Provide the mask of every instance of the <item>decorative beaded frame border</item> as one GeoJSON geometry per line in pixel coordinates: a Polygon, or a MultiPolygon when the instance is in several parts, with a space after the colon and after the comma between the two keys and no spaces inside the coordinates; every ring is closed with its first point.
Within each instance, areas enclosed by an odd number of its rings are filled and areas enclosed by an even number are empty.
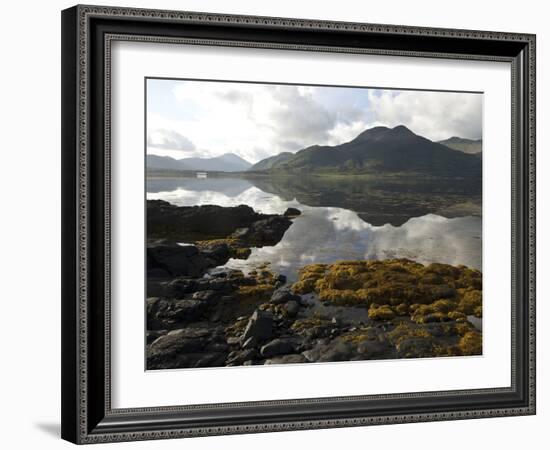
{"type": "MultiPolygon", "coordinates": [[[[297,19],[229,15],[78,5],[77,10],[78,61],[77,74],[77,137],[78,141],[77,168],[78,212],[77,223],[78,308],[77,333],[78,360],[77,387],[78,443],[91,443],[185,437],[339,427],[523,415],[535,414],[535,35],[524,34],[356,23],[297,19]],[[319,420],[293,421],[246,425],[183,428],[115,433],[89,433],[88,428],[88,325],[87,318],[89,313],[88,272],[89,213],[88,205],[89,169],[88,165],[89,87],[87,81],[90,56],[88,52],[88,20],[99,17],[119,18],[135,18],[185,24],[232,24],[256,26],[274,26],[281,29],[307,29],[370,32],[392,35],[407,35],[524,42],[528,45],[528,99],[529,115],[527,119],[528,147],[528,218],[528,272],[527,283],[529,288],[527,325],[528,335],[528,402],[526,407],[486,409],[319,420]]],[[[110,212],[110,86],[111,44],[117,40],[194,45],[208,45],[365,54],[504,61],[512,63],[512,90],[516,89],[515,60],[509,57],[470,55],[445,53],[383,50],[358,48],[315,46],[258,42],[194,39],[111,34],[105,37],[105,156],[105,210],[110,212]]],[[[105,214],[105,297],[106,301],[105,322],[105,416],[151,412],[174,412],[196,408],[205,409],[225,406],[286,405],[345,400],[351,397],[344,397],[207,405],[143,408],[112,410],[110,398],[110,213],[105,214]]],[[[494,393],[512,391],[515,385],[516,375],[513,369],[511,388],[363,396],[354,398],[368,399],[417,398],[426,395],[470,395],[481,391],[494,393]]],[[[517,211],[512,206],[512,230],[516,227],[517,211]]],[[[512,145],[515,146],[516,124],[512,120],[512,145]]],[[[512,276],[512,302],[517,301],[514,288],[515,276],[512,276]]],[[[512,364],[516,357],[516,348],[512,341],[512,364]]],[[[514,176],[511,194],[516,192],[514,176]]],[[[515,270],[514,254],[512,260],[512,274],[515,270]]],[[[512,102],[513,116],[517,106],[512,102]]],[[[512,321],[513,330],[516,322],[513,314],[512,321]]]]}

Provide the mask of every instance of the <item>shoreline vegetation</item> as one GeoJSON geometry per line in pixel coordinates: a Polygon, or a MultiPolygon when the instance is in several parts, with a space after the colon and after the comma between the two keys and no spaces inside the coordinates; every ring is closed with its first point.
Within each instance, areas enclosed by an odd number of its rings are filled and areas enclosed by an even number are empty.
{"type": "MultiPolygon", "coordinates": [[[[404,172],[381,172],[365,171],[355,172],[335,170],[331,171],[304,172],[300,170],[294,172],[288,171],[282,171],[248,170],[246,171],[206,171],[209,178],[237,178],[252,179],[256,178],[265,179],[285,179],[297,176],[307,176],[308,178],[337,179],[346,179],[369,180],[375,181],[379,180],[390,181],[400,184],[406,184],[418,182],[419,177],[429,180],[466,180],[479,179],[478,175],[449,174],[445,175],[431,174],[420,172],[402,171],[404,172]]],[[[147,178],[166,178],[195,177],[198,172],[206,172],[201,170],[178,170],[147,168],[147,178]]]]}
{"type": "Polygon", "coordinates": [[[282,214],[262,214],[245,205],[230,207],[210,205],[188,207],[176,206],[161,200],[147,200],[147,370],[159,369],[230,366],[478,355],[482,354],[482,273],[469,267],[434,263],[426,266],[407,259],[339,261],[328,264],[310,264],[302,266],[294,283],[287,282],[286,276],[274,272],[267,261],[247,272],[223,267],[231,258],[247,259],[253,248],[276,245],[301,214],[298,209],[289,208],[282,214]]]}

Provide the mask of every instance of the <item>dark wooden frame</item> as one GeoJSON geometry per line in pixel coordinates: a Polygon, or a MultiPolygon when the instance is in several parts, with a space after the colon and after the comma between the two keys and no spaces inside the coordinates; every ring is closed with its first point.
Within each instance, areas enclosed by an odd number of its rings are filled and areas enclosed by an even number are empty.
{"type": "Polygon", "coordinates": [[[76,6],[62,12],[62,409],[62,437],[76,443],[86,443],[334,427],[535,414],[535,35],[289,19],[89,6],[76,6]],[[114,40],[134,40],[252,47],[318,51],[506,61],[512,66],[512,337],[512,385],[504,388],[384,395],[257,402],[123,410],[112,409],[110,399],[110,189],[110,43],[114,40]]]}

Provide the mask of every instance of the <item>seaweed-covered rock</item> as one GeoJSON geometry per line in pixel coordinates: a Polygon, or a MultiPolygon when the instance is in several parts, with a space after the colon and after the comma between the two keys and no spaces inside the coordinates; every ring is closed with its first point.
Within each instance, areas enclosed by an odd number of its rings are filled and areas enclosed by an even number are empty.
{"type": "MultiPolygon", "coordinates": [[[[405,259],[389,259],[384,260],[344,261],[331,264],[313,264],[303,267],[299,273],[299,280],[291,286],[293,292],[299,294],[316,293],[321,301],[331,304],[343,306],[359,306],[368,307],[374,304],[385,306],[373,309],[373,317],[377,317],[376,310],[380,312],[379,316],[404,315],[415,310],[409,307],[415,305],[432,305],[430,314],[437,314],[430,319],[454,320],[447,315],[453,310],[468,315],[481,315],[481,272],[462,266],[455,266],[444,264],[432,264],[425,266],[419,263],[405,259]]],[[[416,316],[426,316],[420,313],[416,316]]]]}
{"type": "Polygon", "coordinates": [[[463,355],[467,356],[472,355],[482,355],[482,337],[480,333],[476,331],[468,331],[460,340],[458,346],[463,355]]]}
{"type": "Polygon", "coordinates": [[[398,358],[416,358],[431,357],[436,355],[433,340],[434,339],[422,337],[413,337],[411,338],[407,338],[400,340],[396,347],[398,358]]]}
{"type": "Polygon", "coordinates": [[[390,320],[394,318],[396,314],[389,305],[383,305],[371,304],[371,305],[368,311],[368,315],[370,319],[375,320],[390,320]]]}

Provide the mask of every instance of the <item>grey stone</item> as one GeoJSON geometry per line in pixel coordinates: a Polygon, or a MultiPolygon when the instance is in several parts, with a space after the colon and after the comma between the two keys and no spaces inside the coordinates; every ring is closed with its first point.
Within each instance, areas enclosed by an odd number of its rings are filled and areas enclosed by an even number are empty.
{"type": "Polygon", "coordinates": [[[278,274],[275,279],[277,280],[275,281],[282,283],[282,284],[286,283],[287,279],[287,277],[283,274],[278,274]]]}
{"type": "Polygon", "coordinates": [[[364,358],[374,358],[382,356],[386,353],[389,348],[387,342],[381,342],[377,340],[375,341],[364,341],[359,343],[356,348],[357,353],[364,358]]]}
{"type": "Polygon", "coordinates": [[[287,340],[279,339],[275,339],[261,347],[260,352],[263,357],[268,358],[279,355],[284,355],[295,351],[294,347],[291,342],[287,340]]]}
{"type": "Polygon", "coordinates": [[[204,301],[192,299],[177,299],[155,298],[147,298],[147,328],[151,330],[160,329],[171,329],[176,327],[180,328],[182,324],[192,322],[197,320],[203,316],[209,305],[204,301]]]}
{"type": "Polygon", "coordinates": [[[230,337],[228,337],[226,341],[228,345],[235,345],[239,344],[241,340],[240,337],[236,337],[232,336],[230,337]]]}
{"type": "Polygon", "coordinates": [[[258,357],[258,353],[256,349],[244,349],[246,350],[232,352],[228,357],[226,363],[233,365],[242,365],[246,361],[255,359],[258,357]]]}
{"type": "Polygon", "coordinates": [[[289,317],[293,318],[294,317],[298,314],[300,306],[298,302],[292,300],[288,302],[287,302],[285,306],[285,309],[288,316],[289,317]]]}
{"type": "Polygon", "coordinates": [[[322,351],[320,356],[317,361],[320,362],[328,362],[345,361],[349,360],[352,353],[350,345],[343,342],[337,342],[331,345],[330,345],[322,351]]]}
{"type": "Polygon", "coordinates": [[[292,301],[299,302],[301,297],[298,295],[292,293],[289,288],[283,288],[278,289],[273,293],[269,303],[276,304],[283,304],[292,301]]]}
{"type": "Polygon", "coordinates": [[[242,348],[244,349],[248,349],[256,347],[258,343],[258,339],[256,337],[252,336],[250,337],[244,341],[242,341],[242,348]]]}
{"type": "Polygon", "coordinates": [[[147,349],[147,369],[156,369],[187,368],[194,367],[216,367],[223,366],[228,353],[224,338],[223,328],[213,328],[210,326],[206,328],[184,328],[171,331],[155,340],[147,349]]]}
{"type": "Polygon", "coordinates": [[[210,301],[214,299],[219,295],[216,291],[212,290],[204,290],[202,291],[198,291],[194,293],[193,292],[192,298],[195,300],[206,301],[206,302],[210,301]]]}
{"type": "MultiPolygon", "coordinates": [[[[190,294],[196,290],[196,280],[189,278],[181,278],[181,277],[172,280],[164,285],[164,296],[168,297],[177,298],[183,298],[186,294],[190,294]]],[[[148,291],[149,289],[149,283],[148,285],[148,291]]]]}
{"type": "Polygon", "coordinates": [[[246,342],[249,338],[254,337],[258,342],[270,338],[273,332],[273,317],[270,312],[266,311],[255,310],[249,320],[242,337],[242,343],[246,342]]]}
{"type": "Polygon", "coordinates": [[[194,363],[194,367],[219,367],[223,366],[227,355],[224,353],[205,353],[200,356],[194,363]]]}
{"type": "Polygon", "coordinates": [[[289,355],[280,356],[268,359],[264,363],[265,365],[280,364],[290,364],[305,363],[309,361],[301,354],[291,354],[289,355]]]}

